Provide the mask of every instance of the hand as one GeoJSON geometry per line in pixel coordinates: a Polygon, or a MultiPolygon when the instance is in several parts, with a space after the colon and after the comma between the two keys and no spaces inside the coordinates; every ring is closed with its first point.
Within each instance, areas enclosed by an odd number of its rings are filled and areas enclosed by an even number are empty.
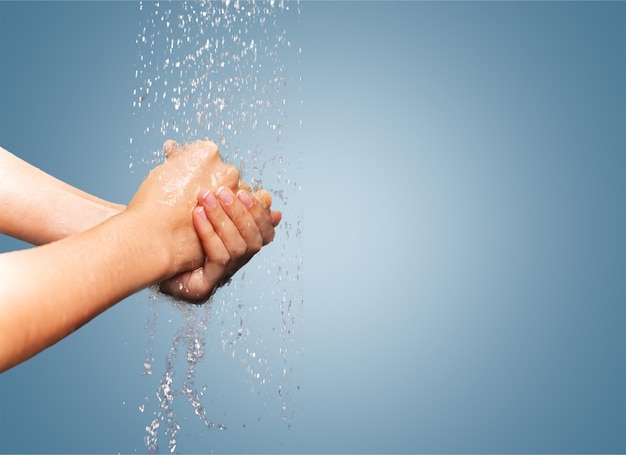
{"type": "Polygon", "coordinates": [[[163,245],[163,251],[169,255],[167,260],[169,272],[165,278],[203,266],[205,255],[202,244],[196,233],[190,216],[196,205],[197,195],[201,189],[209,188],[214,191],[221,186],[235,190],[239,187],[239,173],[233,166],[227,165],[221,161],[217,147],[213,142],[201,141],[192,143],[182,147],[173,141],[167,141],[163,147],[167,157],[165,162],[152,170],[128,205],[127,214],[138,213],[142,220],[149,219],[153,225],[150,231],[159,237],[163,245]]]}
{"type": "Polygon", "coordinates": [[[193,223],[206,255],[204,265],[192,271],[183,273],[161,283],[160,290],[165,293],[195,303],[203,303],[210,297],[215,289],[226,282],[264,246],[274,239],[274,228],[279,224],[282,214],[276,211],[270,211],[271,197],[265,190],[259,190],[253,196],[248,190],[246,185],[241,181],[240,188],[236,195],[228,188],[222,187],[215,193],[208,190],[198,196],[198,205],[193,212],[193,223]]]}

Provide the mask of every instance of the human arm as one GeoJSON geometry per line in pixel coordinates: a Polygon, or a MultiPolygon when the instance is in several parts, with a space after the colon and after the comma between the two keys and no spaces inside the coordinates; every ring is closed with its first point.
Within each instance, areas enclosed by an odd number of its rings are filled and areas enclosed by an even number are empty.
{"type": "Polygon", "coordinates": [[[145,227],[150,225],[140,213],[123,212],[89,230],[43,246],[0,255],[0,275],[2,279],[0,290],[0,372],[5,370],[29,358],[68,335],[125,297],[168,276],[169,251],[164,248],[164,243],[145,227]]]}
{"type": "Polygon", "coordinates": [[[126,210],[85,231],[39,247],[0,255],[0,371],[4,371],[55,343],[119,301],[141,289],[187,271],[194,270],[203,265],[205,254],[192,222],[192,213],[201,189],[219,186],[236,189],[239,179],[237,171],[221,162],[214,143],[193,143],[181,154],[168,158],[164,164],[154,169],[138,190],[126,210]]]}
{"type": "MultiPolygon", "coordinates": [[[[89,194],[51,176],[0,147],[0,232],[37,245],[43,245],[89,229],[124,210],[125,205],[112,203],[89,194]]],[[[249,260],[252,254],[246,253],[242,256],[233,253],[223,266],[218,267],[208,258],[200,268],[168,279],[159,284],[162,291],[175,297],[198,302],[207,300],[216,285],[225,281],[249,260]]],[[[269,243],[268,236],[273,230],[280,220],[280,212],[270,211],[271,199],[267,193],[261,190],[254,194],[255,198],[250,207],[250,211],[259,230],[263,235],[263,245],[269,243]]],[[[237,220],[227,220],[228,229],[222,229],[219,235],[235,234],[229,236],[230,242],[242,242],[234,237],[239,230],[243,232],[250,219],[246,216],[239,216],[241,212],[237,206],[230,212],[237,215],[237,220]]],[[[165,156],[170,157],[181,152],[186,148],[171,140],[164,144],[165,156]]],[[[223,211],[212,210],[210,214],[224,226],[223,211]]],[[[248,188],[242,181],[236,187],[246,192],[248,188]]],[[[245,241],[254,241],[248,233],[245,241]]]]}
{"type": "Polygon", "coordinates": [[[53,177],[0,147],[0,233],[38,245],[45,244],[88,229],[124,210],[125,206],[109,202],[91,195],[53,177]]]}

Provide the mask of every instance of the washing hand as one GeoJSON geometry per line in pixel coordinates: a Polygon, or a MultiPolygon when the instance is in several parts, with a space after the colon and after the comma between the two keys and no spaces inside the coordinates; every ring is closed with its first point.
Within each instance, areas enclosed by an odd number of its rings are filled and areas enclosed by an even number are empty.
{"type": "Polygon", "coordinates": [[[53,178],[0,148],[1,187],[10,188],[3,197],[0,191],[0,204],[14,208],[0,218],[0,231],[45,244],[36,247],[0,254],[0,341],[0,373],[54,344],[128,296],[146,287],[159,283],[174,296],[199,301],[206,299],[215,287],[226,280],[272,239],[281,214],[270,210],[271,200],[265,192],[250,193],[235,168],[222,162],[214,143],[198,142],[182,147],[171,141],[166,144],[167,160],[148,175],[126,208],[109,204],[53,178]],[[31,191],[11,192],[14,176],[31,191]]]}
{"type": "MultiPolygon", "coordinates": [[[[197,204],[192,213],[193,224],[205,254],[204,263],[196,269],[180,274],[159,284],[160,291],[175,297],[200,304],[208,299],[216,287],[228,281],[232,275],[250,260],[265,245],[274,239],[274,229],[281,220],[281,212],[271,211],[271,195],[262,189],[251,195],[248,185],[238,179],[239,174],[232,166],[227,167],[213,175],[211,186],[198,193],[197,204]]],[[[196,143],[183,147],[172,141],[167,141],[164,148],[168,160],[173,157],[184,155],[198,147],[213,147],[213,143],[196,143]]]]}
{"type": "Polygon", "coordinates": [[[191,302],[202,303],[208,299],[216,287],[228,281],[232,275],[250,260],[265,245],[274,239],[274,229],[280,221],[281,212],[273,212],[247,190],[239,189],[236,194],[226,187],[220,187],[216,192],[208,190],[198,196],[198,205],[193,212],[193,223],[206,255],[204,264],[195,270],[181,274],[160,284],[160,291],[191,302]]]}

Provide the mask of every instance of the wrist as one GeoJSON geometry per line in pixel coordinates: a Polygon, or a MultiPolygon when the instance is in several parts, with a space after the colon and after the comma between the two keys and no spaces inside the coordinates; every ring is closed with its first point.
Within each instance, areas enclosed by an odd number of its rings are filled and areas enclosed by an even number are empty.
{"type": "Polygon", "coordinates": [[[102,223],[125,210],[125,206],[104,201],[83,199],[75,203],[72,214],[69,210],[64,217],[51,224],[56,227],[56,231],[50,231],[48,239],[43,239],[38,244],[48,243],[57,240],[88,230],[102,223]]]}
{"type": "Polygon", "coordinates": [[[142,279],[141,287],[150,286],[171,275],[171,266],[173,259],[173,253],[169,243],[162,220],[143,211],[132,209],[127,209],[114,215],[102,223],[103,227],[110,224],[115,227],[109,230],[112,234],[121,237],[121,242],[127,250],[129,258],[134,258],[129,261],[129,266],[136,270],[128,270],[128,273],[138,274],[142,279]]]}
{"type": "MultiPolygon", "coordinates": [[[[192,226],[177,224],[172,217],[167,215],[167,211],[158,205],[138,204],[140,205],[132,205],[118,215],[128,220],[130,224],[132,243],[140,243],[144,245],[143,250],[136,253],[144,256],[146,261],[153,261],[155,270],[157,270],[156,281],[162,281],[180,273],[192,270],[201,266],[204,261],[204,254],[199,240],[192,226]]],[[[191,212],[188,218],[191,225],[191,212]]]]}

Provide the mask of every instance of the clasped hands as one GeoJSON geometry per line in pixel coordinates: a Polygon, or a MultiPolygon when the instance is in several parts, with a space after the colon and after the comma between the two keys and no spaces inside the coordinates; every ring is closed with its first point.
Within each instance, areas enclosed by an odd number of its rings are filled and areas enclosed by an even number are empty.
{"type": "Polygon", "coordinates": [[[218,286],[228,281],[232,275],[274,238],[274,228],[279,224],[282,214],[271,210],[271,197],[265,190],[259,190],[253,193],[241,179],[236,167],[222,163],[217,147],[213,142],[199,141],[183,146],[169,139],[164,145],[166,161],[152,170],[128,205],[127,210],[147,213],[154,222],[157,229],[163,236],[164,247],[170,252],[168,277],[159,283],[159,290],[174,297],[197,303],[205,302],[218,286]]]}

